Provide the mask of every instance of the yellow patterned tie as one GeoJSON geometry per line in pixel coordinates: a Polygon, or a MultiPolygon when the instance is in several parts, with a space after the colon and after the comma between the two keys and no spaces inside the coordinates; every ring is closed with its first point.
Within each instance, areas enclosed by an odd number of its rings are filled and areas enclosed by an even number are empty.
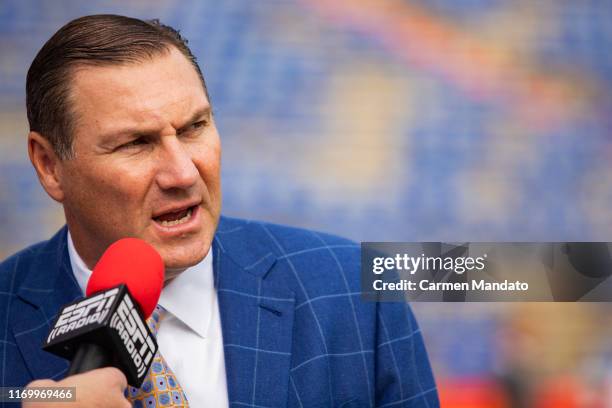
{"type": "MultiPolygon", "coordinates": [[[[158,350],[150,369],[140,389],[128,386],[128,399],[132,404],[134,408],[171,407],[189,407],[186,397],[182,389],[171,370],[167,365],[163,357],[158,350]]],[[[156,336],[161,321],[168,312],[158,304],[147,323],[153,335],[156,336]]]]}

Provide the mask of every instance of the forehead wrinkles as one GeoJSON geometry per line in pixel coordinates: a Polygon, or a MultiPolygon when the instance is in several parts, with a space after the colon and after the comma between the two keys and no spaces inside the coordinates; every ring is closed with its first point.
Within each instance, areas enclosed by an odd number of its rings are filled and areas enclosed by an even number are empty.
{"type": "Polygon", "coordinates": [[[191,115],[195,105],[205,104],[205,96],[199,85],[199,78],[190,66],[171,61],[151,61],[149,65],[131,64],[124,66],[82,67],[74,72],[72,91],[73,110],[78,118],[78,124],[87,126],[88,130],[111,131],[115,129],[119,131],[125,126],[144,125],[161,129],[169,125],[180,126],[182,121],[191,115]]]}

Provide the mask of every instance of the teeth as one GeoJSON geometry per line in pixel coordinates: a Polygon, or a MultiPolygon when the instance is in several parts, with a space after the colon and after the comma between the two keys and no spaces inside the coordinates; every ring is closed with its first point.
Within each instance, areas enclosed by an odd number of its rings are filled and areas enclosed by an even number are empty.
{"type": "Polygon", "coordinates": [[[172,221],[161,221],[160,224],[165,227],[170,227],[182,224],[188,221],[191,216],[193,210],[189,209],[185,216],[180,219],[172,221]]]}

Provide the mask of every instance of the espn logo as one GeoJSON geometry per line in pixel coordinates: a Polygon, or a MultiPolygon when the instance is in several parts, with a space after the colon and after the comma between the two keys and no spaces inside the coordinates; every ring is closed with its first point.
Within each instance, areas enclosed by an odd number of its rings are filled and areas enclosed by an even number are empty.
{"type": "Polygon", "coordinates": [[[138,311],[129,296],[125,296],[112,316],[110,322],[110,327],[116,330],[133,362],[136,368],[138,377],[144,376],[157,349],[157,346],[142,320],[138,311]]]}
{"type": "Polygon", "coordinates": [[[108,314],[119,291],[119,288],[114,288],[101,293],[93,297],[84,299],[80,302],[70,305],[63,309],[53,329],[49,334],[47,341],[48,344],[55,338],[75,330],[77,330],[86,325],[94,323],[98,324],[104,321],[108,314]]]}

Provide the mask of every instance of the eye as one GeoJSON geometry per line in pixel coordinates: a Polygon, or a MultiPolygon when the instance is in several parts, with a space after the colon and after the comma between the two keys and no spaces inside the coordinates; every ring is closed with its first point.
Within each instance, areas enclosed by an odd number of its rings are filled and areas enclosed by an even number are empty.
{"type": "Polygon", "coordinates": [[[148,142],[145,138],[141,137],[139,137],[129,142],[119,146],[118,149],[127,149],[147,144],[148,142]]]}
{"type": "Polygon", "coordinates": [[[208,122],[207,120],[202,120],[193,123],[185,127],[178,131],[178,134],[183,136],[186,137],[192,137],[199,136],[202,130],[207,126],[208,122]]]}
{"type": "Polygon", "coordinates": [[[190,127],[190,128],[196,130],[205,127],[207,123],[208,122],[204,120],[193,123],[190,127]]]}

